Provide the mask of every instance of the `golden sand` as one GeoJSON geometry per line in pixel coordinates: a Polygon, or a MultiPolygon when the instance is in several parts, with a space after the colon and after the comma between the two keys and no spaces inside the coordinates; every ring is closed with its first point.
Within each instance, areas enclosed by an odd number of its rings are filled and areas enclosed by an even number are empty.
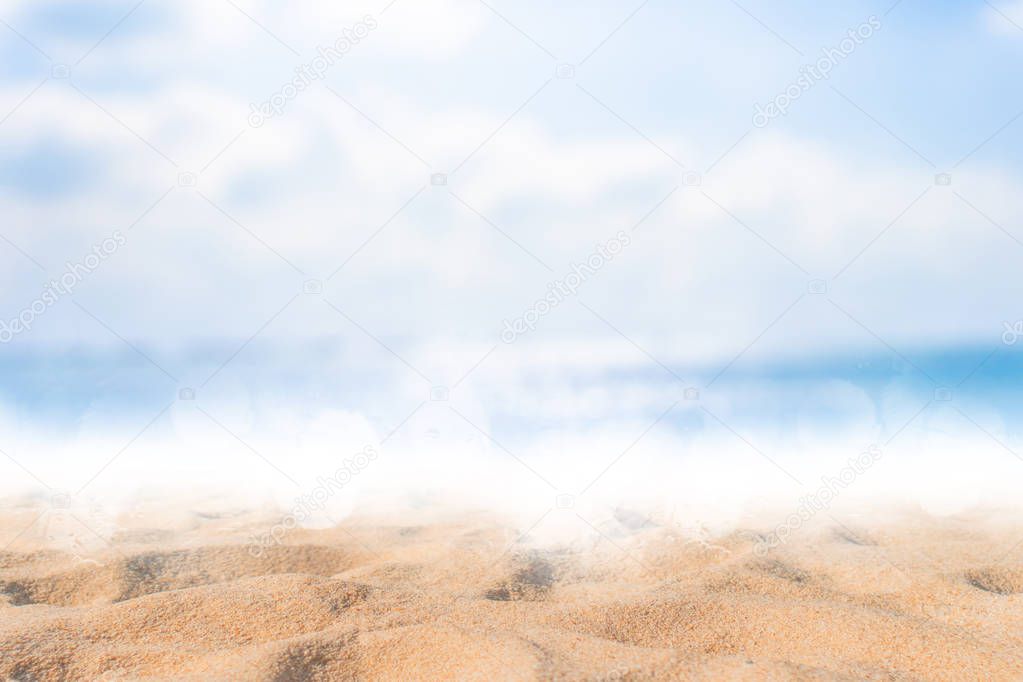
{"type": "Polygon", "coordinates": [[[993,514],[937,519],[915,511],[870,526],[820,523],[765,553],[754,550],[766,529],[751,527],[715,535],[663,522],[630,523],[620,515],[593,524],[594,532],[572,542],[545,542],[489,514],[355,516],[328,530],[291,530],[280,543],[255,552],[248,539],[275,521],[264,512],[180,513],[172,519],[136,514],[94,547],[56,547],[42,529],[48,513],[29,505],[7,506],[0,515],[0,607],[0,679],[22,680],[712,680],[1023,680],[1023,545],[1023,525],[993,524],[993,514]]]}

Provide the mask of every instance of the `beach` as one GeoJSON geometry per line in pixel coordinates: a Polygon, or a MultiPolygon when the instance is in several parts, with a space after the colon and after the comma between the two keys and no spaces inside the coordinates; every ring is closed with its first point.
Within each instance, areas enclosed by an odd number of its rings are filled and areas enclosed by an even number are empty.
{"type": "Polygon", "coordinates": [[[54,511],[22,500],[3,507],[0,564],[0,678],[14,680],[404,680],[417,679],[542,680],[1000,680],[1023,678],[1023,537],[1023,527],[990,510],[939,518],[914,508],[891,512],[887,521],[821,519],[780,540],[755,523],[722,532],[622,510],[587,520],[573,510],[552,509],[530,528],[485,511],[441,508],[355,514],[326,529],[292,528],[268,542],[257,540],[279,517],[271,510],[181,508],[124,515],[114,531],[84,529],[70,547],[52,530],[94,520],[72,510],[54,511]],[[592,531],[552,542],[540,530],[558,515],[574,515],[592,531]]]}

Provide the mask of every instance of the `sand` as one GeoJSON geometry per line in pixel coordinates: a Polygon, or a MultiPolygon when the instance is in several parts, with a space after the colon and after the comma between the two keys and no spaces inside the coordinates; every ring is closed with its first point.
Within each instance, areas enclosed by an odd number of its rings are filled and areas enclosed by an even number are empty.
{"type": "Polygon", "coordinates": [[[823,517],[765,553],[756,549],[770,526],[752,521],[720,533],[620,510],[599,518],[573,518],[586,533],[554,541],[542,537],[545,524],[577,514],[556,508],[530,526],[483,512],[410,510],[399,514],[355,514],[331,529],[290,529],[280,543],[258,548],[249,541],[280,519],[272,514],[235,509],[135,512],[108,526],[92,516],[42,507],[36,502],[10,502],[0,510],[0,679],[11,680],[790,680],[1023,680],[1023,544],[1023,526],[992,512],[936,518],[917,510],[893,512],[880,521],[843,522],[823,517]]]}

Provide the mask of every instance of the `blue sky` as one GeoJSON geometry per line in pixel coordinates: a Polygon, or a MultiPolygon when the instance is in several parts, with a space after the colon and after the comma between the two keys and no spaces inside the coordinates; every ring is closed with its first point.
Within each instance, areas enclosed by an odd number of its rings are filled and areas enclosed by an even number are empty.
{"type": "Polygon", "coordinates": [[[917,439],[951,419],[986,447],[1011,452],[1020,436],[1012,389],[1021,375],[1016,346],[1002,338],[1023,316],[1023,200],[1018,188],[1023,167],[1023,4],[1016,2],[790,2],[505,3],[451,0],[303,4],[302,10],[256,1],[135,2],[8,2],[0,12],[0,235],[0,318],[10,327],[48,286],[116,234],[123,242],[0,347],[0,414],[13,431],[8,448],[40,461],[87,442],[127,442],[141,429],[170,449],[211,436],[174,416],[199,405],[246,442],[293,443],[328,414],[342,413],[378,442],[397,426],[410,431],[404,450],[422,449],[422,437],[460,445],[465,436],[415,414],[422,402],[443,402],[489,433],[540,458],[554,456],[550,430],[572,448],[610,431],[626,439],[679,399],[679,412],[658,423],[658,451],[682,453],[721,416],[730,427],[801,457],[828,435],[855,450],[897,431],[911,416],[917,439]],[[501,331],[621,230],[632,242],[513,344],[501,343],[501,331]],[[372,25],[338,61],[258,128],[249,124],[252,107],[269,100],[326,46],[362,24],[372,25]],[[841,45],[848,32],[873,22],[877,27],[763,128],[753,124],[753,113],[799,80],[801,68],[841,45]],[[431,401],[431,387],[443,387],[448,400],[431,401]]]}

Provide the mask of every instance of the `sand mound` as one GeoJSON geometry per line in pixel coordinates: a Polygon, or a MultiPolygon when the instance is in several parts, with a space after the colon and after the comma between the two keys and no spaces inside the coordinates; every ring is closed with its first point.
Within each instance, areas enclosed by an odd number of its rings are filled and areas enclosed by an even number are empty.
{"type": "Polygon", "coordinates": [[[1020,526],[984,532],[917,516],[908,525],[808,531],[767,552],[755,551],[765,535],[754,528],[717,535],[611,510],[606,522],[614,534],[565,545],[540,545],[493,519],[472,514],[425,524],[363,517],[323,531],[294,531],[284,544],[253,553],[244,538],[251,529],[245,522],[228,532],[217,515],[161,532],[155,523],[114,535],[108,549],[87,558],[29,545],[0,552],[0,680],[407,680],[411,679],[548,680],[936,680],[1023,679],[1023,566],[1011,556],[996,565],[977,562],[1023,535],[1020,526]]]}
{"type": "Polygon", "coordinates": [[[0,663],[0,672],[15,678],[54,679],[55,670],[69,670],[73,679],[87,678],[110,669],[130,668],[142,658],[153,669],[172,670],[191,654],[205,655],[221,649],[287,639],[335,625],[340,613],[366,598],[370,592],[364,587],[336,580],[296,575],[282,575],[243,579],[226,584],[176,590],[143,596],[129,601],[87,609],[35,609],[0,625],[6,657],[18,660],[8,670],[0,663]]]}
{"type": "Polygon", "coordinates": [[[12,605],[41,604],[73,606],[122,601],[153,593],[223,582],[245,577],[281,573],[305,573],[315,575],[330,575],[340,572],[353,564],[352,556],[333,547],[311,546],[268,547],[257,557],[244,546],[208,547],[170,551],[149,551],[129,557],[117,557],[104,564],[94,560],[41,576],[29,573],[23,578],[0,580],[0,594],[5,594],[12,605]]]}

